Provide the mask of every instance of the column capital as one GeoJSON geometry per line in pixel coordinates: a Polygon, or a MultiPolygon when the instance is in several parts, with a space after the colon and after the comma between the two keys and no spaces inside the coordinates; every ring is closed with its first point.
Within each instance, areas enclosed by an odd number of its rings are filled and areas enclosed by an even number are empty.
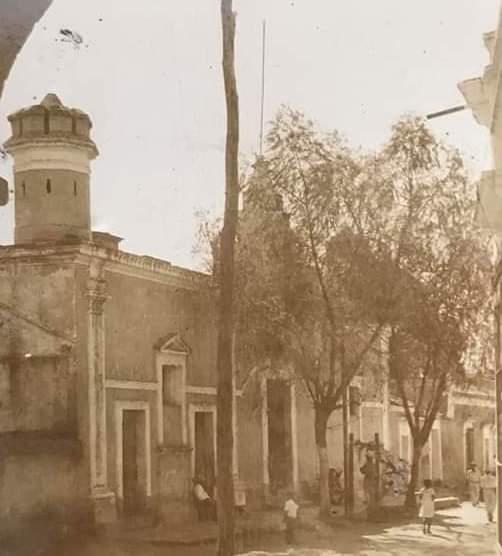
{"type": "Polygon", "coordinates": [[[90,313],[99,315],[103,313],[105,303],[110,297],[107,291],[107,285],[105,279],[93,278],[89,278],[87,285],[87,290],[86,294],[89,301],[89,309],[90,313]]]}

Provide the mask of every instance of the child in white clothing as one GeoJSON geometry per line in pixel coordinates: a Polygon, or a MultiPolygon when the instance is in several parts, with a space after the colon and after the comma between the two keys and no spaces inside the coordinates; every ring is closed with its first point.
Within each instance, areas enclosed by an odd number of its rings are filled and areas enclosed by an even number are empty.
{"type": "Polygon", "coordinates": [[[428,479],[424,479],[424,487],[419,491],[420,505],[419,515],[423,520],[423,534],[431,534],[431,526],[434,515],[435,509],[434,498],[435,500],[435,493],[432,487],[432,482],[428,479]]]}
{"type": "Polygon", "coordinates": [[[299,505],[295,501],[292,494],[290,494],[287,499],[284,506],[284,513],[285,529],[286,543],[289,545],[296,543],[295,532],[297,521],[299,505]]]}

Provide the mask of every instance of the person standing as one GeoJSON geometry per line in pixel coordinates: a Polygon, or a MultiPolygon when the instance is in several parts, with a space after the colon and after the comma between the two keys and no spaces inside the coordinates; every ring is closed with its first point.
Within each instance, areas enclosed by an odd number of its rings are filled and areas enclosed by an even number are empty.
{"type": "Polygon", "coordinates": [[[425,478],[423,488],[419,491],[420,505],[419,515],[423,520],[423,534],[431,534],[431,526],[435,511],[435,506],[434,501],[435,497],[435,493],[433,489],[431,480],[425,478]]]}
{"type": "Polygon", "coordinates": [[[195,499],[198,516],[199,521],[208,521],[216,519],[216,508],[215,501],[211,498],[207,492],[202,480],[198,478],[192,479],[193,485],[193,492],[195,499]]]}
{"type": "Polygon", "coordinates": [[[496,477],[496,472],[493,470],[486,470],[486,471],[481,478],[481,482],[480,484],[483,492],[483,496],[485,504],[485,508],[487,513],[487,517],[489,522],[493,522],[495,509],[496,505],[496,488],[497,484],[496,477]]]}
{"type": "Polygon", "coordinates": [[[299,506],[295,501],[292,493],[290,493],[285,503],[284,508],[285,536],[287,545],[296,544],[296,530],[298,515],[299,506]]]}
{"type": "Polygon", "coordinates": [[[377,503],[377,482],[378,480],[376,466],[372,454],[368,453],[366,456],[366,462],[360,470],[364,477],[363,482],[363,487],[368,508],[369,514],[375,510],[377,503]]]}
{"type": "Polygon", "coordinates": [[[480,496],[480,488],[481,476],[480,472],[477,467],[476,463],[473,462],[469,467],[466,475],[469,488],[469,493],[471,502],[473,506],[477,506],[479,504],[480,496]]]}

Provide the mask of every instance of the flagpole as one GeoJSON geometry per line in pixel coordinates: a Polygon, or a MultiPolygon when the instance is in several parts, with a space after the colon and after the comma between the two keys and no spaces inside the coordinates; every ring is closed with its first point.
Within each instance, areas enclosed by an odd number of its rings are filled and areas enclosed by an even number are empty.
{"type": "Polygon", "coordinates": [[[263,20],[262,25],[262,61],[261,84],[261,101],[260,124],[259,151],[261,157],[263,153],[263,141],[264,119],[264,113],[265,91],[265,64],[266,42],[266,22],[267,21],[263,20]]]}

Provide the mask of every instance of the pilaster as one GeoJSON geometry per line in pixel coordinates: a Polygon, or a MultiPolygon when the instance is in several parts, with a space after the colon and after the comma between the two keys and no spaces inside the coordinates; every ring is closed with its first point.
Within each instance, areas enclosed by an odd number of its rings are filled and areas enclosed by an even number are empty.
{"type": "Polygon", "coordinates": [[[88,310],[88,333],[89,429],[89,443],[91,494],[94,504],[95,518],[97,522],[104,522],[116,520],[115,495],[109,490],[107,481],[106,404],[105,375],[105,303],[108,298],[102,262],[91,261],[87,288],[88,310]]]}

